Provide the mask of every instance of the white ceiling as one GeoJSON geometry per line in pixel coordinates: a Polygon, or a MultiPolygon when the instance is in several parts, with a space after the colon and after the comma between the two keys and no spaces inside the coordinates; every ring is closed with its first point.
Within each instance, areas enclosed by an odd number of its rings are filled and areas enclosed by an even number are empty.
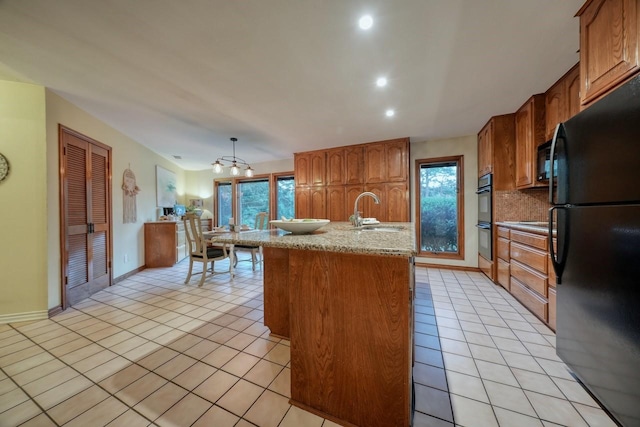
{"type": "Polygon", "coordinates": [[[531,94],[543,92],[578,60],[579,20],[573,16],[585,0],[89,0],[0,0],[0,78],[42,84],[135,140],[189,170],[204,170],[219,156],[231,154],[230,137],[237,137],[236,154],[251,163],[291,158],[295,152],[409,136],[412,142],[475,134],[491,116],[515,111],[531,94]],[[363,13],[370,13],[375,20],[372,30],[360,31],[356,22],[363,13]],[[382,90],[374,85],[379,74],[387,76],[390,84],[382,90]],[[383,114],[387,108],[395,108],[396,115],[389,119],[383,114]]]}

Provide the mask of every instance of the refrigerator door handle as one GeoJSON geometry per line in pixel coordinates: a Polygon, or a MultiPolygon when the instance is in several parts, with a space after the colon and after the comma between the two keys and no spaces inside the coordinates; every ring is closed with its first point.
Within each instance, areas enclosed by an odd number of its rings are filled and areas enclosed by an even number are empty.
{"type": "Polygon", "coordinates": [[[548,234],[548,243],[550,256],[553,267],[556,274],[557,284],[561,284],[561,277],[564,269],[567,246],[566,242],[568,231],[566,210],[569,206],[554,206],[549,209],[548,234]],[[557,252],[553,242],[553,214],[557,209],[557,228],[556,232],[557,236],[557,252]]]}
{"type": "Polygon", "coordinates": [[[564,134],[563,124],[559,123],[556,127],[552,140],[550,151],[550,157],[549,180],[549,203],[554,205],[554,183],[556,183],[556,176],[554,176],[555,162],[556,153],[558,141],[559,138],[563,138],[564,134]]]}

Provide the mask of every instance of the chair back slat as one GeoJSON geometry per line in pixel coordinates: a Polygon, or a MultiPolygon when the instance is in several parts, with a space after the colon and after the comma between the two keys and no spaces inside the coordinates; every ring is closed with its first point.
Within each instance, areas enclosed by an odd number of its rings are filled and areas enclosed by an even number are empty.
{"type": "Polygon", "coordinates": [[[254,229],[259,230],[264,230],[266,227],[268,220],[268,213],[266,212],[259,212],[256,216],[255,222],[254,229]]]}
{"type": "Polygon", "coordinates": [[[206,246],[203,240],[201,222],[200,217],[199,217],[192,213],[187,213],[184,219],[184,223],[186,235],[188,241],[190,253],[196,255],[203,256],[206,250],[206,246]]]}

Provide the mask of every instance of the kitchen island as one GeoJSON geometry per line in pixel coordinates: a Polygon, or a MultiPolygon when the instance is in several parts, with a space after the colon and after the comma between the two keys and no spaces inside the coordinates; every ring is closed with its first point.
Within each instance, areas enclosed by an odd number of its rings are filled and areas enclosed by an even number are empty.
{"type": "Polygon", "coordinates": [[[291,346],[291,404],[344,425],[368,426],[407,426],[411,424],[413,329],[413,300],[415,235],[412,223],[384,224],[402,227],[400,231],[355,230],[349,223],[332,223],[309,235],[292,235],[278,230],[223,234],[214,237],[213,241],[234,244],[263,246],[264,262],[264,322],[273,335],[289,339],[291,346]]]}

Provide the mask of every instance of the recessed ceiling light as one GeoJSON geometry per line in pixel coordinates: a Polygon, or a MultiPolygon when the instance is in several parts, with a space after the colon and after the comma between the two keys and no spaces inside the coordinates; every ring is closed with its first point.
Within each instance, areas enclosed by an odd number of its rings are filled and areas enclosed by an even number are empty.
{"type": "Polygon", "coordinates": [[[364,30],[368,30],[372,27],[373,21],[372,17],[369,15],[363,15],[359,20],[359,27],[364,30]]]}
{"type": "Polygon", "coordinates": [[[387,85],[387,81],[386,77],[379,77],[376,81],[376,85],[379,87],[383,87],[387,85]]]}
{"type": "Polygon", "coordinates": [[[386,109],[385,115],[388,117],[393,117],[395,115],[395,111],[392,109],[388,109],[387,111],[386,109]]]}

